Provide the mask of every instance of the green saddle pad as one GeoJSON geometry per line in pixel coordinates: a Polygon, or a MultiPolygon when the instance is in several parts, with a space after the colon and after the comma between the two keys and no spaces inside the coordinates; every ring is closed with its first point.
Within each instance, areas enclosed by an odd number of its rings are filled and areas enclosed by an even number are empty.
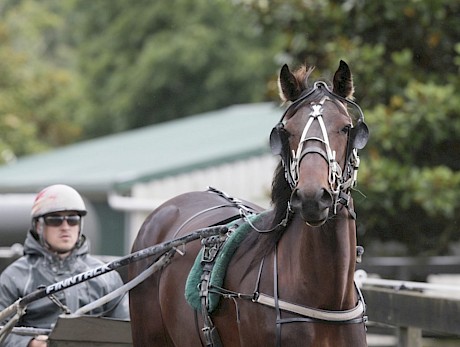
{"type": "MultiPolygon", "coordinates": [[[[215,263],[210,276],[209,283],[213,286],[221,287],[223,283],[228,265],[235,251],[251,229],[250,223],[246,222],[232,232],[216,256],[215,263]]],[[[203,247],[197,256],[187,279],[185,289],[185,296],[188,303],[196,310],[201,311],[201,305],[199,289],[201,274],[202,276],[203,268],[201,262],[203,247]]],[[[209,293],[208,304],[208,312],[211,313],[217,308],[219,301],[220,295],[213,293],[209,293]]],[[[260,214],[254,215],[249,218],[252,223],[256,222],[265,212],[260,214]]],[[[227,225],[230,229],[233,223],[227,225]]]]}

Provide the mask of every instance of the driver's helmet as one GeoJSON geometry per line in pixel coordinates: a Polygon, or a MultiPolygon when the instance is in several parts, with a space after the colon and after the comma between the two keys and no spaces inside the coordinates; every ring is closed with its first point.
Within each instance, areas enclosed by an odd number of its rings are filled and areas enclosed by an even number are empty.
{"type": "Polygon", "coordinates": [[[31,214],[32,220],[35,220],[40,217],[53,212],[70,211],[75,211],[82,216],[86,215],[87,213],[86,207],[82,198],[78,192],[73,188],[69,186],[61,184],[58,184],[47,187],[38,193],[33,204],[31,214]]]}

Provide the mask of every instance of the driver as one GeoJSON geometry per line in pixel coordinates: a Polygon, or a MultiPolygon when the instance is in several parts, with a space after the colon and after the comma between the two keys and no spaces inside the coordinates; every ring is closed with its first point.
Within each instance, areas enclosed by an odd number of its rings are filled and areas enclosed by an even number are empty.
{"type": "MultiPolygon", "coordinates": [[[[36,196],[31,213],[31,228],[27,234],[24,246],[24,255],[6,268],[0,276],[0,311],[13,304],[16,300],[25,296],[43,286],[47,286],[83,272],[99,267],[104,263],[88,254],[89,243],[82,231],[84,215],[88,214],[83,200],[77,191],[68,185],[51,185],[44,189],[36,196]]],[[[40,328],[48,329],[52,328],[60,314],[73,312],[82,307],[115,290],[123,284],[120,276],[115,270],[55,293],[53,301],[47,296],[28,305],[26,312],[20,319],[17,326],[40,328]]],[[[125,319],[129,319],[127,296],[125,295],[93,310],[88,314],[125,319]]],[[[2,347],[42,347],[47,346],[47,335],[41,335],[30,337],[11,333],[3,342],[2,347]]]]}

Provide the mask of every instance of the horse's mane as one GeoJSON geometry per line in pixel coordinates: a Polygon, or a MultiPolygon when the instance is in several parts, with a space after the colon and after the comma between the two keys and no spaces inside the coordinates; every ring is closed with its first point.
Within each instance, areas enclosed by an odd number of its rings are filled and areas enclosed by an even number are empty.
{"type": "Polygon", "coordinates": [[[284,168],[280,160],[280,162],[275,171],[272,183],[272,188],[271,197],[273,210],[272,219],[267,218],[258,222],[256,226],[259,230],[268,231],[262,233],[254,230],[248,234],[246,239],[242,246],[248,251],[254,248],[256,249],[255,254],[249,267],[246,272],[248,273],[253,266],[258,266],[263,258],[271,252],[272,252],[285,231],[285,227],[279,225],[280,223],[286,216],[287,209],[291,194],[292,191],[284,175],[284,168]]]}
{"type": "Polygon", "coordinates": [[[285,177],[285,171],[281,161],[281,159],[275,171],[272,183],[271,200],[272,205],[275,212],[271,227],[273,228],[281,222],[286,215],[286,212],[291,195],[292,191],[290,186],[285,177]]]}
{"type": "Polygon", "coordinates": [[[274,230],[267,233],[257,233],[257,251],[253,261],[257,262],[271,252],[283,234],[285,227],[280,225],[281,222],[286,216],[288,205],[292,191],[285,177],[284,168],[280,161],[275,171],[272,183],[271,201],[273,208],[273,219],[266,224],[266,229],[272,229],[274,230]]]}

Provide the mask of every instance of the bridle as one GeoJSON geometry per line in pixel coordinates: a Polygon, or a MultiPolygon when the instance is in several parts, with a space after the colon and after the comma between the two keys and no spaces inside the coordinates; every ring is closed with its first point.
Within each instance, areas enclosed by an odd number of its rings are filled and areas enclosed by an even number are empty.
{"type": "Polygon", "coordinates": [[[305,126],[296,152],[294,152],[289,166],[290,170],[290,174],[296,186],[297,186],[299,179],[299,167],[302,160],[307,154],[314,153],[318,154],[325,160],[328,165],[328,180],[334,203],[334,215],[336,212],[336,208],[338,200],[338,196],[342,186],[342,170],[336,159],[336,151],[331,149],[329,138],[323,118],[323,106],[326,101],[330,100],[328,96],[324,96],[319,103],[310,105],[312,110],[309,116],[308,121],[305,126]],[[308,137],[308,132],[314,121],[318,121],[322,134],[322,138],[312,136],[308,137]],[[317,141],[323,144],[325,148],[325,150],[317,146],[304,147],[307,141],[317,141]]]}
{"type": "MultiPolygon", "coordinates": [[[[302,95],[287,108],[277,125],[273,129],[270,135],[270,144],[273,154],[280,155],[284,169],[285,177],[293,193],[299,183],[300,169],[300,162],[309,154],[319,154],[328,164],[328,179],[330,191],[333,197],[333,214],[337,213],[338,205],[341,204],[347,208],[352,218],[356,220],[356,215],[349,205],[351,188],[356,185],[357,175],[360,161],[357,150],[364,148],[369,136],[369,130],[364,121],[364,115],[360,107],[354,102],[332,92],[324,81],[315,82],[312,89],[302,95]],[[358,118],[356,124],[349,128],[347,142],[345,163],[343,169],[337,161],[336,151],[332,150],[323,116],[323,107],[326,101],[333,102],[344,110],[348,116],[347,110],[344,104],[352,106],[358,112],[358,118]],[[303,130],[296,150],[290,150],[288,133],[284,128],[283,120],[287,117],[292,115],[307,102],[316,90],[321,90],[323,95],[319,102],[310,102],[311,111],[308,120],[303,130]],[[314,122],[318,122],[321,133],[321,137],[307,135],[314,122]],[[307,141],[314,141],[322,146],[314,145],[306,146],[307,141]]],[[[277,248],[275,248],[273,269],[274,282],[273,297],[259,292],[258,288],[263,264],[263,260],[260,267],[257,284],[253,301],[274,308],[276,312],[276,345],[281,346],[281,325],[285,323],[300,322],[317,322],[335,324],[360,324],[366,322],[364,298],[359,288],[355,285],[358,295],[358,302],[355,307],[349,310],[341,311],[322,310],[283,301],[278,296],[278,277],[277,248]],[[282,319],[281,314],[282,310],[297,314],[302,317],[282,319]]],[[[288,202],[286,217],[281,223],[287,223],[291,209],[288,202]]]]}
{"type": "MultiPolygon", "coordinates": [[[[358,149],[362,149],[366,145],[369,134],[367,126],[364,122],[364,116],[359,106],[355,103],[332,92],[324,82],[320,81],[315,83],[312,89],[302,95],[287,108],[277,125],[273,129],[270,135],[270,145],[273,154],[281,156],[285,177],[292,191],[296,189],[299,182],[300,170],[300,162],[310,153],[319,155],[328,163],[328,180],[333,199],[333,212],[337,213],[338,204],[342,204],[347,207],[351,217],[357,217],[348,205],[350,198],[350,190],[356,183],[357,172],[359,165],[358,149]],[[336,153],[331,147],[325,123],[323,117],[323,107],[326,101],[333,102],[344,110],[348,114],[345,104],[353,106],[358,112],[359,117],[356,124],[349,129],[348,134],[345,163],[343,170],[336,158],[336,153]],[[310,103],[311,112],[304,128],[297,148],[291,152],[289,144],[288,133],[284,128],[283,120],[292,115],[302,106],[309,101],[309,97],[319,89],[323,95],[319,102],[310,103]],[[308,136],[308,132],[316,120],[319,124],[321,137],[308,136]],[[304,146],[309,141],[319,142],[323,146],[304,146]]],[[[207,278],[210,278],[210,270],[200,278],[207,283],[202,282],[201,293],[202,301],[204,326],[203,330],[207,346],[220,346],[220,340],[206,308],[207,293],[211,292],[224,297],[233,299],[236,305],[236,298],[251,300],[256,303],[274,308],[276,313],[276,345],[281,346],[281,325],[287,323],[301,322],[310,323],[347,324],[361,324],[367,321],[365,314],[365,303],[359,288],[355,286],[358,294],[358,302],[352,309],[339,311],[325,310],[304,306],[289,302],[280,299],[278,293],[278,274],[277,247],[275,247],[273,270],[274,283],[273,296],[261,293],[259,289],[264,261],[264,257],[260,265],[254,292],[250,294],[241,293],[215,286],[210,287],[207,278]],[[281,310],[301,316],[293,318],[281,318],[281,310]]],[[[237,200],[229,199],[223,194],[226,199],[239,208],[241,216],[255,230],[260,233],[270,232],[280,227],[286,227],[293,213],[288,202],[285,218],[279,224],[268,230],[260,230],[254,226],[248,217],[251,213],[237,200]]]]}
{"type": "MultiPolygon", "coordinates": [[[[270,144],[273,154],[280,155],[285,172],[285,177],[293,192],[299,183],[299,169],[302,159],[308,154],[314,153],[319,155],[328,163],[328,178],[330,191],[333,197],[333,214],[337,213],[338,204],[342,204],[347,207],[350,199],[350,189],[356,185],[357,175],[360,161],[357,150],[364,148],[369,134],[362,110],[357,104],[332,92],[324,81],[317,81],[312,89],[302,95],[287,108],[277,125],[273,129],[270,135],[270,144]],[[358,120],[355,126],[349,129],[347,145],[345,166],[343,170],[336,159],[336,151],[332,150],[323,117],[323,106],[326,101],[334,102],[348,114],[343,102],[352,106],[358,111],[358,120]],[[297,149],[291,153],[288,140],[288,133],[284,128],[283,120],[287,117],[292,115],[307,102],[309,97],[317,90],[322,90],[324,95],[318,103],[310,102],[311,111],[307,122],[303,130],[297,149]],[[315,121],[319,123],[322,137],[308,136],[308,132],[315,121]],[[315,141],[321,143],[323,147],[313,146],[305,147],[306,141],[315,141]]],[[[354,212],[350,210],[351,214],[355,219],[354,212]]]]}

